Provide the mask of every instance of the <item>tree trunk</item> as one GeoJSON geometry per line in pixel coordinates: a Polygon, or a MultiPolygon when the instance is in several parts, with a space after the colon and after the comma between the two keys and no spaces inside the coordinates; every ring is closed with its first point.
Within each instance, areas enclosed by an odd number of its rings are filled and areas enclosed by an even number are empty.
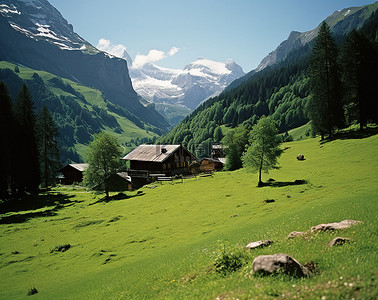
{"type": "Polygon", "coordinates": [[[264,155],[262,154],[260,163],[259,174],[259,178],[258,187],[264,186],[263,185],[261,178],[261,174],[263,165],[263,157],[264,155]]]}

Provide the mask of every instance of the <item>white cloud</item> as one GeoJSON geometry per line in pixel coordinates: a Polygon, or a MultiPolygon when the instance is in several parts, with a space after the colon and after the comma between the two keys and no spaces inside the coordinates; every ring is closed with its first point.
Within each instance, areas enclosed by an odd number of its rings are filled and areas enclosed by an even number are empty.
{"type": "Polygon", "coordinates": [[[176,47],[172,47],[170,51],[168,53],[169,56],[172,56],[176,54],[179,50],[180,49],[176,47]]]}
{"type": "Polygon", "coordinates": [[[132,65],[132,68],[140,68],[145,64],[159,61],[169,56],[172,56],[176,54],[179,50],[179,48],[175,47],[173,47],[166,53],[163,51],[158,50],[154,49],[150,50],[147,55],[138,54],[135,58],[132,65]]]}
{"type": "Polygon", "coordinates": [[[97,46],[96,46],[99,50],[104,51],[110,54],[120,58],[125,58],[123,57],[125,50],[126,52],[126,48],[124,45],[120,44],[112,44],[110,40],[107,40],[103,38],[101,38],[98,42],[97,46]]]}

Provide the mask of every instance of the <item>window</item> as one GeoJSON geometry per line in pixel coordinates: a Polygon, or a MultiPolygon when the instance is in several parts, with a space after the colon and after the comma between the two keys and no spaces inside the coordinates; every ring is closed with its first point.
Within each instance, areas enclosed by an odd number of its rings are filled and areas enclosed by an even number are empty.
{"type": "Polygon", "coordinates": [[[162,164],[163,171],[164,170],[166,169],[166,164],[162,164]]]}

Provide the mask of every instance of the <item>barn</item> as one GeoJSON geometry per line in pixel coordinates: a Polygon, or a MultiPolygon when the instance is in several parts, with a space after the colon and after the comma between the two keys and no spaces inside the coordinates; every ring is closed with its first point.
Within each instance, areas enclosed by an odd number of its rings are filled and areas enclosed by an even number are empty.
{"type": "Polygon", "coordinates": [[[79,183],[83,181],[83,172],[88,168],[88,164],[85,163],[81,164],[69,164],[64,167],[58,171],[64,175],[60,177],[60,180],[62,184],[69,185],[73,184],[75,182],[79,183]]]}
{"type": "Polygon", "coordinates": [[[133,186],[140,186],[145,184],[151,180],[151,175],[158,174],[162,176],[170,176],[187,173],[189,164],[196,160],[196,157],[181,145],[140,145],[122,159],[130,161],[130,168],[128,171],[128,175],[132,177],[133,186]]]}

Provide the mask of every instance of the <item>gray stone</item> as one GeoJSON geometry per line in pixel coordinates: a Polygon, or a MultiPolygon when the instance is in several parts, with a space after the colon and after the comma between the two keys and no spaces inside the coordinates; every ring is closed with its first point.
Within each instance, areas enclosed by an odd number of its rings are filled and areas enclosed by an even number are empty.
{"type": "Polygon", "coordinates": [[[270,240],[259,240],[261,241],[257,241],[249,243],[246,247],[248,249],[253,249],[261,247],[269,246],[274,242],[270,240]]]}
{"type": "Polygon", "coordinates": [[[255,258],[253,262],[253,271],[255,274],[270,275],[276,273],[280,273],[280,272],[296,277],[305,277],[313,275],[309,270],[292,257],[286,254],[279,253],[281,254],[267,255],[261,255],[255,258]]]}
{"type": "Polygon", "coordinates": [[[342,237],[338,237],[334,238],[329,244],[328,242],[328,246],[332,247],[334,246],[338,246],[342,245],[346,243],[350,243],[351,241],[351,239],[342,237]]]}
{"type": "Polygon", "coordinates": [[[311,232],[315,232],[318,231],[322,232],[327,231],[332,231],[338,229],[344,229],[348,228],[353,225],[360,223],[362,223],[361,221],[349,220],[344,220],[340,222],[329,223],[325,224],[321,224],[311,227],[311,232]]]}
{"type": "Polygon", "coordinates": [[[303,234],[308,233],[306,232],[294,231],[290,233],[287,237],[288,238],[293,238],[295,237],[305,235],[303,234]]]}

